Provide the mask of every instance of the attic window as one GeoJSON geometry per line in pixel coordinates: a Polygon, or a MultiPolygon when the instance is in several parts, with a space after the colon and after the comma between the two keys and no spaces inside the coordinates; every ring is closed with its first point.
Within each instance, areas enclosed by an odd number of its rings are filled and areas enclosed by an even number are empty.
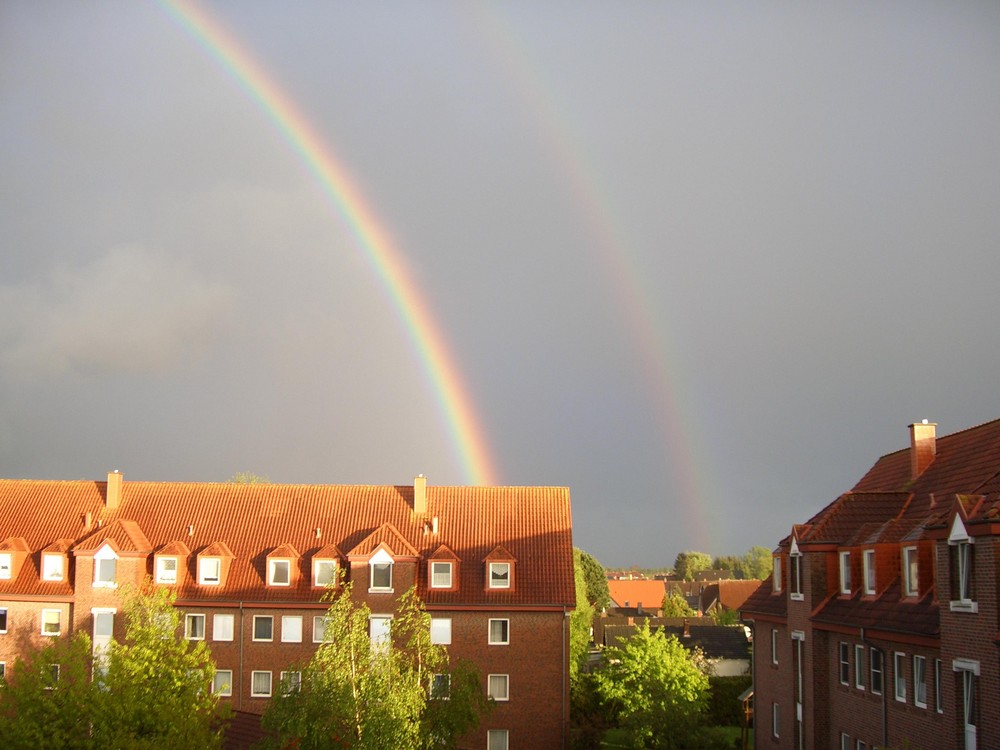
{"type": "Polygon", "coordinates": [[[268,579],[269,585],[280,586],[290,586],[290,576],[291,560],[287,559],[270,559],[268,567],[268,579]]]}
{"type": "Polygon", "coordinates": [[[782,560],[780,556],[777,555],[773,557],[773,575],[772,573],[773,589],[776,592],[782,592],[782,560]]]}
{"type": "Polygon", "coordinates": [[[843,595],[850,595],[851,591],[851,563],[849,551],[841,551],[839,554],[840,570],[840,593],[843,595]]]}
{"type": "Polygon", "coordinates": [[[509,589],[511,585],[511,564],[508,562],[489,562],[489,588],[494,589],[509,589]]]}
{"type": "Polygon", "coordinates": [[[177,584],[178,559],[174,557],[160,556],[156,558],[156,582],[163,584],[177,584]]]}
{"type": "Polygon", "coordinates": [[[866,595],[874,595],[876,592],[876,578],[875,549],[864,550],[863,557],[863,569],[866,595]]]}
{"type": "Polygon", "coordinates": [[[117,588],[116,577],[118,556],[110,546],[106,544],[94,555],[94,574],[93,587],[113,588],[117,588]]]}
{"type": "Polygon", "coordinates": [[[313,585],[316,587],[324,587],[334,585],[337,579],[337,561],[333,559],[313,559],[313,585]]]}
{"type": "Polygon", "coordinates": [[[221,558],[217,557],[202,557],[198,559],[199,579],[199,583],[205,585],[219,585],[221,573],[221,558]]]}
{"type": "Polygon", "coordinates": [[[64,580],[64,565],[65,559],[63,555],[55,554],[42,554],[42,576],[44,581],[60,581],[64,580]]]}
{"type": "Polygon", "coordinates": [[[802,556],[794,539],[789,557],[790,569],[790,599],[800,601],[804,599],[802,584],[802,556]]]}
{"type": "Polygon", "coordinates": [[[369,592],[393,592],[393,560],[390,554],[384,549],[380,549],[369,561],[370,573],[370,579],[369,592]]]}
{"type": "Polygon", "coordinates": [[[10,553],[6,552],[0,554],[0,579],[11,579],[12,563],[12,557],[10,553]]]}
{"type": "Polygon", "coordinates": [[[904,596],[909,597],[917,596],[919,592],[918,573],[918,559],[916,547],[905,547],[902,552],[904,596]]]}
{"type": "Polygon", "coordinates": [[[953,524],[952,530],[949,536],[950,580],[950,589],[951,593],[950,610],[954,612],[978,612],[978,604],[973,600],[975,561],[974,539],[969,536],[960,518],[956,515],[953,524]]]}
{"type": "Polygon", "coordinates": [[[451,562],[443,561],[431,561],[431,588],[442,588],[447,589],[452,587],[452,574],[453,566],[451,562]]]}

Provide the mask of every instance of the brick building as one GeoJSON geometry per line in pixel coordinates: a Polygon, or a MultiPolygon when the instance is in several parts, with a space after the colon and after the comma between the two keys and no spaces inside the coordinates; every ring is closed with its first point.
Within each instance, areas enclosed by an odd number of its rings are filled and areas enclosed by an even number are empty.
{"type": "Polygon", "coordinates": [[[240,714],[261,714],[291,663],[309,657],[322,639],[323,592],[342,570],[359,598],[371,607],[373,638],[388,627],[398,596],[414,584],[432,617],[432,638],[448,645],[451,655],[474,661],[497,705],[466,746],[494,750],[565,747],[568,712],[568,613],[575,605],[569,493],[565,488],[489,487],[429,487],[421,476],[410,486],[348,486],[157,482],[127,482],[115,471],[105,482],[0,480],[0,671],[18,657],[18,649],[83,630],[92,636],[95,646],[124,634],[118,590],[147,576],[176,592],[186,637],[208,641],[218,668],[214,689],[240,714]]]}
{"type": "Polygon", "coordinates": [[[881,457],[856,486],[803,524],[795,526],[774,552],[774,573],[745,603],[741,613],[754,627],[755,748],[865,749],[886,747],[918,750],[1000,748],[1000,624],[998,618],[1000,511],[1000,420],[938,438],[927,421],[910,426],[910,447],[881,457]]]}

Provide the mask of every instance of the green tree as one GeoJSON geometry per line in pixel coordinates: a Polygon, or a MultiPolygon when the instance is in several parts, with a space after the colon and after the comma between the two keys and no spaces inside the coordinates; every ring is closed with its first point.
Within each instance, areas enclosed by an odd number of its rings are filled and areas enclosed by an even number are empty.
{"type": "Polygon", "coordinates": [[[662,604],[662,616],[666,618],[693,617],[699,616],[697,611],[690,607],[682,594],[676,589],[665,594],[662,604]]]}
{"type": "Polygon", "coordinates": [[[685,551],[678,554],[674,566],[676,575],[685,580],[693,580],[698,572],[712,569],[712,557],[706,553],[694,551],[685,551]]]}
{"type": "Polygon", "coordinates": [[[651,632],[648,621],[644,621],[633,636],[620,645],[605,649],[605,666],[594,675],[598,693],[620,725],[631,732],[639,747],[672,750],[685,747],[698,730],[708,703],[709,680],[696,665],[684,647],[674,636],[665,636],[663,631],[651,632]]]}
{"type": "Polygon", "coordinates": [[[370,608],[352,599],[350,583],[330,594],[331,604],[325,617],[324,640],[310,661],[302,667],[298,689],[282,685],[282,696],[271,702],[262,719],[263,726],[275,735],[262,746],[306,750],[333,748],[421,750],[428,748],[454,748],[459,738],[474,729],[488,705],[477,672],[465,662],[451,666],[446,647],[430,643],[430,618],[411,589],[400,598],[398,610],[392,620],[389,639],[373,642],[370,632],[370,608]]]}
{"type": "Polygon", "coordinates": [[[570,660],[569,664],[571,687],[575,684],[581,670],[585,665],[589,652],[589,647],[595,609],[588,599],[584,565],[581,562],[581,555],[575,554],[574,577],[575,575],[576,607],[570,618],[570,660]]]}
{"type": "Polygon", "coordinates": [[[771,575],[773,562],[771,550],[766,547],[760,546],[753,546],[746,554],[743,559],[743,566],[746,578],[751,579],[758,579],[762,580],[771,575]]]}
{"type": "Polygon", "coordinates": [[[258,475],[252,472],[246,471],[238,471],[233,474],[228,481],[231,483],[240,484],[268,484],[271,482],[266,475],[258,475]]]}
{"type": "Polygon", "coordinates": [[[610,607],[611,603],[609,588],[605,569],[598,560],[588,553],[578,548],[574,548],[574,561],[576,566],[582,569],[586,590],[586,597],[590,604],[597,610],[610,607]]]}

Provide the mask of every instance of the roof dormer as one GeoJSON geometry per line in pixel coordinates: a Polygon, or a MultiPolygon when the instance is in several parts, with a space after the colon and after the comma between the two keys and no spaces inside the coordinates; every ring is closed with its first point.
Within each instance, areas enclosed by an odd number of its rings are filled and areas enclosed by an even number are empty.
{"type": "Polygon", "coordinates": [[[30,550],[24,537],[9,537],[0,544],[0,581],[16,579],[25,561],[30,554],[30,550]]]}
{"type": "Polygon", "coordinates": [[[73,539],[60,539],[43,549],[41,555],[41,580],[52,582],[68,582],[68,553],[73,544],[73,539]]]}
{"type": "Polygon", "coordinates": [[[460,562],[458,557],[447,545],[441,544],[429,558],[427,564],[427,571],[428,589],[443,591],[457,591],[460,574],[460,562]]]}
{"type": "Polygon", "coordinates": [[[301,556],[292,544],[283,544],[271,551],[266,558],[266,579],[268,587],[292,587],[298,583],[298,563],[301,556]]]}
{"type": "Polygon", "coordinates": [[[311,584],[314,588],[339,587],[340,564],[343,557],[336,545],[328,544],[315,552],[311,557],[311,584]]]}
{"type": "Polygon", "coordinates": [[[208,586],[225,586],[231,564],[235,556],[225,542],[215,541],[204,548],[197,554],[197,572],[199,585],[208,586]]]}
{"type": "Polygon", "coordinates": [[[188,559],[191,553],[187,545],[183,541],[175,540],[161,547],[154,555],[154,579],[157,584],[170,585],[179,585],[185,583],[185,573],[188,559]]]}
{"type": "Polygon", "coordinates": [[[512,554],[502,545],[497,545],[484,560],[485,566],[485,588],[490,591],[513,591],[515,587],[515,565],[516,561],[512,554]]]}

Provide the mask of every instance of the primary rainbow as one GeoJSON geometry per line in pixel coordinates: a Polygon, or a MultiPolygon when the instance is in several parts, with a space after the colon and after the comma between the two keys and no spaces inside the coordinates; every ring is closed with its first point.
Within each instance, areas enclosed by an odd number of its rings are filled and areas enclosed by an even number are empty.
{"type": "Polygon", "coordinates": [[[345,220],[368,261],[384,285],[416,348],[424,370],[432,385],[468,481],[473,484],[494,484],[496,474],[467,392],[440,329],[416,286],[409,276],[387,233],[344,168],[302,114],[272,81],[255,61],[220,24],[193,3],[182,0],[160,0],[160,4],[219,62],[227,69],[270,119],[316,177],[336,208],[345,220]]]}

